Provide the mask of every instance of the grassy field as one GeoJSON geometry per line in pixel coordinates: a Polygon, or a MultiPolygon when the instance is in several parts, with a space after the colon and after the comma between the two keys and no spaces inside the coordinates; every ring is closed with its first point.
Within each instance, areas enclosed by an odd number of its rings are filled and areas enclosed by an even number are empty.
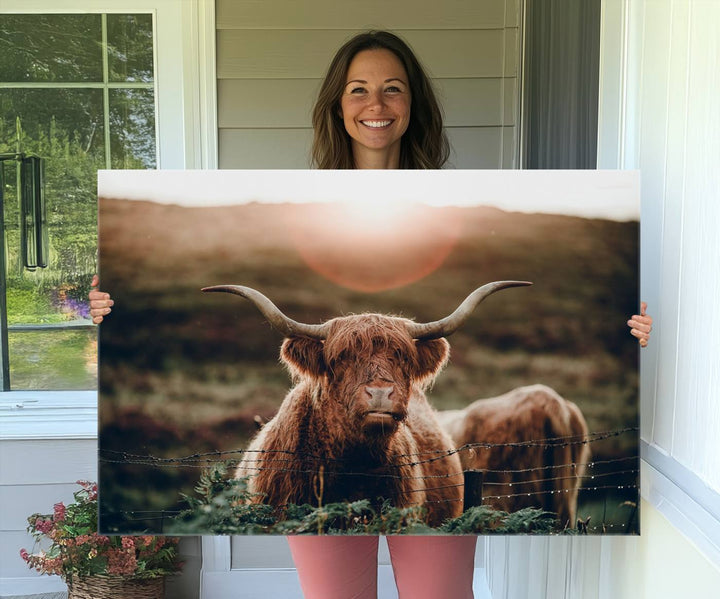
{"type": "Polygon", "coordinates": [[[40,331],[9,333],[9,353],[13,357],[11,372],[12,385],[14,390],[35,389],[55,390],[74,389],[95,389],[97,385],[97,364],[95,358],[97,347],[97,331],[93,329],[88,330],[40,331]]]}
{"type": "MultiPolygon", "coordinates": [[[[277,357],[281,340],[251,304],[235,296],[199,293],[200,287],[231,282],[261,290],[292,318],[316,323],[338,315],[368,311],[401,314],[422,321],[445,317],[473,289],[491,280],[517,279],[534,281],[534,287],[501,291],[480,305],[463,329],[451,337],[452,359],[428,395],[438,409],[458,408],[520,385],[546,383],[580,406],[593,432],[637,426],[637,346],[624,323],[637,307],[638,223],[535,214],[508,213],[484,207],[427,209],[416,217],[408,235],[377,230],[349,234],[342,216],[314,206],[252,204],[220,208],[186,208],[142,202],[101,199],[101,274],[104,288],[112,291],[117,307],[101,328],[100,381],[100,449],[168,458],[243,447],[255,430],[254,417],[270,418],[291,385],[277,357]]],[[[101,507],[108,523],[116,512],[177,508],[179,493],[191,491],[199,469],[137,466],[120,459],[120,463],[101,462],[101,507]]],[[[637,434],[623,434],[592,445],[594,459],[612,459],[637,453],[637,434]]],[[[608,495],[581,493],[581,502],[608,507],[608,495]]]]}

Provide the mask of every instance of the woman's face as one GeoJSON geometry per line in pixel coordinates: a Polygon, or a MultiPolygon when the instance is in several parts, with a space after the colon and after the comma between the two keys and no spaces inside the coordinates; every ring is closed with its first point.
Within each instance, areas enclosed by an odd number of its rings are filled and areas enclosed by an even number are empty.
{"type": "Polygon", "coordinates": [[[357,163],[360,152],[396,154],[399,158],[400,141],[409,124],[411,105],[411,95],[408,78],[402,63],[391,51],[383,49],[373,49],[359,52],[350,63],[346,78],[346,83],[341,99],[341,113],[346,131],[352,139],[353,154],[357,163]]]}

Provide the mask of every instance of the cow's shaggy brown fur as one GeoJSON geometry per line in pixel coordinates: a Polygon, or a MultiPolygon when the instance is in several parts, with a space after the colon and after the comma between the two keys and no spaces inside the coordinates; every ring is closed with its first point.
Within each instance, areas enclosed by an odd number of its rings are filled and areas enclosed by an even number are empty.
{"type": "Polygon", "coordinates": [[[515,389],[499,397],[479,400],[462,410],[440,412],[438,418],[458,446],[477,443],[502,444],[530,442],[521,446],[478,447],[459,451],[463,469],[476,469],[485,471],[483,491],[484,503],[508,512],[513,512],[525,507],[535,507],[556,513],[562,525],[575,525],[578,489],[590,457],[590,450],[587,443],[588,427],[582,414],[575,404],[562,398],[552,389],[543,385],[534,385],[515,389]],[[538,440],[564,438],[547,446],[532,444],[538,440]],[[500,495],[505,497],[489,498],[500,495]]]}
{"type": "Polygon", "coordinates": [[[406,319],[375,314],[362,314],[333,319],[326,341],[297,337],[287,338],[282,345],[281,359],[289,368],[295,384],[282,403],[277,414],[255,437],[236,473],[238,477],[249,476],[250,491],[258,493],[256,501],[279,506],[289,503],[324,503],[346,500],[386,498],[399,507],[426,505],[429,524],[436,526],[445,519],[462,514],[463,483],[462,468],[457,454],[440,457],[429,452],[453,450],[454,446],[449,436],[438,423],[435,410],[428,404],[424,391],[446,363],[450,347],[445,339],[414,341],[406,330],[406,319]],[[383,398],[383,414],[372,413],[375,389],[383,398]]]}

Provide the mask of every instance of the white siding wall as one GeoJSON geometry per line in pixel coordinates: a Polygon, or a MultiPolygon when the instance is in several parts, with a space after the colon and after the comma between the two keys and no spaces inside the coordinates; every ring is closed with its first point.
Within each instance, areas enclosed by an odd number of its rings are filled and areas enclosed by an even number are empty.
{"type": "MultiPolygon", "coordinates": [[[[82,480],[97,481],[97,439],[84,434],[84,438],[53,438],[48,434],[45,439],[15,437],[0,440],[0,530],[0,597],[49,594],[45,599],[66,598],[66,586],[59,577],[41,576],[28,568],[19,555],[20,548],[32,551],[34,539],[26,532],[27,517],[33,513],[52,513],[54,503],[73,501],[73,493],[79,489],[75,481],[82,480]]],[[[200,565],[200,537],[187,537],[182,539],[180,547],[181,558],[185,565],[182,574],[169,579],[166,590],[166,597],[174,599],[193,599],[198,597],[200,565]]],[[[4,437],[9,431],[9,427],[2,430],[4,437]]]]}
{"type": "Polygon", "coordinates": [[[20,548],[33,549],[33,539],[26,531],[28,516],[33,513],[52,513],[53,505],[58,502],[72,502],[72,493],[78,489],[76,480],[97,480],[97,441],[93,439],[65,439],[61,440],[13,439],[0,441],[0,470],[2,477],[0,484],[0,536],[0,581],[3,587],[0,596],[10,592],[19,594],[24,589],[29,592],[46,591],[63,591],[66,587],[58,577],[44,577],[38,581],[39,575],[29,569],[19,556],[20,548]]]}
{"type": "Polygon", "coordinates": [[[389,2],[370,0],[364,2],[323,0],[307,3],[290,0],[262,4],[249,0],[220,0],[216,1],[219,168],[308,168],[312,134],[310,115],[320,82],[335,51],[354,34],[371,28],[394,30],[410,43],[436,83],[446,117],[445,121],[452,148],[451,166],[455,168],[512,168],[517,166],[518,87],[520,59],[520,0],[451,1],[443,2],[404,0],[389,2]]]}
{"type": "Polygon", "coordinates": [[[720,176],[717,165],[720,154],[720,3],[712,0],[605,0],[603,7],[599,142],[599,167],[642,170],[641,294],[656,322],[649,348],[641,353],[641,433],[643,444],[641,538],[511,539],[492,539],[488,546],[488,576],[494,599],[571,599],[629,599],[716,596],[720,583],[720,460],[717,441],[720,436],[720,312],[716,306],[720,291],[720,176]]]}

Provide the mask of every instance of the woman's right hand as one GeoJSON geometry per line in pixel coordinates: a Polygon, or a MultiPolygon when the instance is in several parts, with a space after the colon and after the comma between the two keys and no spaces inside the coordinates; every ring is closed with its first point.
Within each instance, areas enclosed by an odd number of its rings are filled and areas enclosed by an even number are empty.
{"type": "Polygon", "coordinates": [[[98,290],[99,279],[97,275],[94,275],[90,286],[93,287],[88,296],[90,301],[90,313],[93,323],[100,324],[103,320],[103,318],[109,314],[114,303],[109,294],[98,290]]]}

